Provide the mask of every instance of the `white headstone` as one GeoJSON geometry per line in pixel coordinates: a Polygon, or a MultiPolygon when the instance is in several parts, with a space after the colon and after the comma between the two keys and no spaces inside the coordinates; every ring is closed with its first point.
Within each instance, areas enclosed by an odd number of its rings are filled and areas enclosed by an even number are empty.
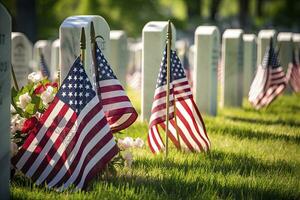
{"type": "Polygon", "coordinates": [[[288,67],[288,65],[292,60],[293,49],[292,34],[291,32],[279,32],[277,38],[277,43],[279,50],[279,61],[284,70],[286,71],[288,67]]]}
{"type": "Polygon", "coordinates": [[[243,80],[244,78],[243,85],[243,89],[244,97],[248,97],[248,95],[250,88],[252,82],[254,78],[257,65],[257,47],[256,38],[255,34],[244,34],[243,36],[244,48],[244,52],[243,56],[244,62],[244,73],[243,80]]]}
{"type": "Polygon", "coordinates": [[[96,40],[99,47],[102,51],[107,59],[109,59],[110,46],[110,42],[109,38],[110,30],[109,26],[104,18],[100,16],[96,15],[81,15],[77,16],[73,16],[66,18],[63,22],[60,27],[60,31],[59,35],[60,41],[60,56],[61,80],[64,80],[71,66],[75,60],[80,54],[80,38],[82,26],[85,30],[86,42],[85,60],[84,62],[86,71],[90,79],[93,80],[92,73],[93,69],[91,67],[92,60],[91,51],[90,25],[93,20],[94,25],[96,40]]]}
{"type": "Polygon", "coordinates": [[[4,6],[0,3],[0,66],[0,124],[0,128],[1,132],[0,137],[0,164],[1,168],[0,173],[0,193],[1,199],[9,199],[10,197],[9,185],[10,169],[10,112],[11,96],[10,92],[11,86],[11,25],[11,18],[4,6]]]}
{"type": "Polygon", "coordinates": [[[52,45],[51,41],[47,40],[39,40],[34,44],[33,55],[34,65],[35,63],[34,68],[36,71],[41,70],[41,65],[40,54],[40,50],[43,55],[47,66],[49,70],[51,77],[53,73],[53,72],[50,66],[51,66],[51,51],[52,45]]]}
{"type": "MultiPolygon", "coordinates": [[[[164,50],[166,45],[166,41],[168,22],[164,21],[153,21],[146,24],[143,29],[143,34],[142,38],[143,42],[142,59],[142,95],[141,118],[143,120],[149,120],[151,112],[151,108],[153,100],[156,83],[164,50]]],[[[175,45],[176,31],[172,24],[172,49],[175,49],[175,45]]]]}
{"type": "Polygon", "coordinates": [[[110,53],[110,64],[116,76],[123,86],[124,87],[125,87],[126,81],[126,77],[128,58],[127,35],[124,31],[120,31],[114,30],[116,31],[110,31],[110,46],[111,44],[110,53]]]}
{"type": "Polygon", "coordinates": [[[258,33],[257,44],[257,65],[261,64],[263,58],[267,47],[269,46],[270,39],[272,36],[273,40],[273,45],[277,44],[276,43],[276,38],[277,32],[275,30],[271,29],[267,30],[262,30],[258,33]]]}
{"type": "Polygon", "coordinates": [[[134,73],[135,69],[135,54],[136,44],[130,37],[128,40],[128,60],[127,67],[128,71],[130,74],[134,73]]]}
{"type": "Polygon", "coordinates": [[[135,60],[134,58],[135,62],[134,60],[135,66],[135,70],[137,71],[141,71],[142,67],[142,60],[143,44],[142,42],[138,42],[137,44],[136,42],[135,51],[135,60]]]}
{"type": "Polygon", "coordinates": [[[243,30],[239,29],[228,29],[223,33],[222,50],[222,73],[221,78],[222,76],[221,87],[221,107],[238,107],[242,106],[243,92],[243,43],[242,38],[243,34],[243,30]]]}
{"type": "Polygon", "coordinates": [[[300,33],[293,33],[292,38],[292,39],[294,46],[295,47],[299,49],[300,49],[300,33]]]}
{"type": "Polygon", "coordinates": [[[27,84],[27,78],[29,73],[30,73],[32,65],[32,50],[33,50],[31,42],[28,39],[23,33],[15,32],[14,31],[11,35],[11,60],[15,73],[18,84],[20,88],[25,85],[27,84]]]}
{"type": "Polygon", "coordinates": [[[55,39],[57,40],[53,41],[51,49],[51,65],[52,77],[53,81],[57,76],[58,71],[60,70],[59,65],[59,55],[60,41],[59,39],[55,39]]]}
{"type": "Polygon", "coordinates": [[[194,98],[201,112],[207,113],[207,114],[215,116],[217,113],[217,69],[219,56],[220,42],[220,34],[218,28],[215,26],[199,26],[195,32],[195,51],[194,62],[193,85],[193,90],[194,98]]]}
{"type": "Polygon", "coordinates": [[[189,63],[190,70],[193,70],[194,68],[194,59],[195,49],[195,45],[194,44],[189,47],[189,51],[188,55],[189,63]]]}
{"type": "Polygon", "coordinates": [[[189,67],[187,62],[188,62],[187,56],[188,50],[188,41],[184,39],[183,39],[176,41],[175,45],[177,52],[177,54],[184,68],[187,67],[189,67]]]}

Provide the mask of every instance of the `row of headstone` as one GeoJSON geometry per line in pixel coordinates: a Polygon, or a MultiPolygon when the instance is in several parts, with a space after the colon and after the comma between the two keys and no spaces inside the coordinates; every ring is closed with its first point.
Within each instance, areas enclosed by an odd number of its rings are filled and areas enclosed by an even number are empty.
{"type": "MultiPolygon", "coordinates": [[[[248,96],[249,88],[254,77],[257,65],[261,63],[264,54],[271,37],[278,41],[278,46],[280,49],[279,58],[282,58],[281,64],[286,69],[288,64],[291,60],[291,52],[293,45],[299,45],[299,34],[285,33],[279,33],[278,36],[275,30],[261,30],[257,37],[253,34],[244,34],[243,30],[239,29],[228,29],[223,33],[222,37],[221,60],[220,57],[220,34],[218,28],[213,26],[199,26],[195,32],[195,44],[191,45],[187,54],[189,58],[189,66],[192,73],[193,90],[194,98],[201,112],[211,115],[217,115],[218,89],[218,84],[220,86],[220,97],[219,101],[221,107],[238,107],[242,106],[243,98],[248,96]],[[221,81],[218,83],[218,67],[220,65],[221,73],[221,81]]],[[[153,96],[153,92],[147,91],[154,91],[155,78],[158,72],[154,66],[159,66],[159,62],[161,58],[161,52],[156,51],[153,46],[160,47],[165,39],[165,30],[159,26],[164,22],[152,22],[145,25],[143,32],[143,65],[142,69],[143,73],[142,82],[142,120],[149,120],[150,115],[151,103],[153,96]]],[[[180,55],[180,47],[183,43],[177,43],[178,54],[180,55]]],[[[181,59],[184,60],[183,55],[181,59]]]]}
{"type": "MultiPolygon", "coordinates": [[[[218,87],[217,68],[220,63],[221,67],[220,102],[220,106],[241,106],[243,98],[247,96],[248,90],[252,81],[257,64],[256,60],[260,63],[264,52],[271,37],[276,38],[276,31],[272,30],[263,30],[259,32],[257,40],[255,35],[243,35],[243,30],[226,30],[222,36],[221,64],[220,61],[220,34],[217,27],[209,26],[200,26],[195,33],[195,44],[188,50],[190,50],[188,55],[187,50],[188,46],[182,41],[177,42],[178,54],[184,65],[185,57],[183,56],[189,55],[189,67],[193,72],[193,91],[195,100],[201,111],[213,115],[217,115],[217,105],[218,87]]],[[[94,21],[99,45],[108,59],[117,76],[123,85],[125,86],[127,66],[128,63],[138,69],[142,59],[142,87],[141,91],[142,95],[142,119],[148,119],[150,115],[151,105],[153,95],[150,91],[154,91],[157,73],[162,55],[162,50],[165,44],[166,30],[166,22],[151,22],[145,25],[143,32],[143,39],[142,48],[136,48],[140,45],[127,45],[127,37],[125,31],[110,31],[108,24],[101,16],[74,16],[66,19],[63,23],[60,29],[60,40],[53,42],[52,46],[46,41],[41,41],[35,45],[36,49],[39,48],[45,49],[45,59],[47,54],[48,49],[52,48],[51,72],[58,71],[57,66],[61,66],[61,79],[63,79],[76,55],[79,55],[79,38],[81,27],[85,27],[88,42],[90,40],[89,31],[90,22],[94,21]],[[57,59],[59,54],[62,59],[57,59]]],[[[288,49],[295,43],[299,42],[299,36],[288,33],[279,33],[277,39],[279,48],[281,48],[282,65],[286,68],[289,61],[288,49]]],[[[85,63],[91,63],[91,52],[86,50],[85,63]]],[[[93,75],[90,66],[88,70],[89,76],[93,75]]],[[[173,36],[173,47],[175,44],[175,36],[173,36]]],[[[90,43],[86,42],[88,50],[90,47],[90,43]]],[[[176,35],[174,26],[173,34],[176,35]]]]}
{"type": "Polygon", "coordinates": [[[36,42],[34,46],[32,44],[24,34],[19,32],[13,32],[11,35],[11,42],[12,46],[11,53],[12,64],[16,77],[19,87],[24,86],[27,82],[27,77],[30,72],[40,70],[40,51],[43,53],[45,60],[51,74],[49,78],[53,78],[57,72],[58,68],[58,49],[60,44],[59,40],[55,40],[52,44],[49,40],[40,40],[36,42]]]}

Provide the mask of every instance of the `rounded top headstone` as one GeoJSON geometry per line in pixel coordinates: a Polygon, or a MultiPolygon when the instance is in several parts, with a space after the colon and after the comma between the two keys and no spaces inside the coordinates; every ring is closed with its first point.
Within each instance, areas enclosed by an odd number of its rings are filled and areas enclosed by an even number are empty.
{"type": "Polygon", "coordinates": [[[276,35],[276,31],[272,29],[267,29],[259,31],[258,36],[260,38],[267,38],[274,37],[276,35]]]}
{"type": "Polygon", "coordinates": [[[277,40],[280,41],[291,41],[292,39],[292,33],[290,32],[280,32],[279,34],[278,32],[277,40]]]}
{"type": "Polygon", "coordinates": [[[292,40],[295,42],[300,42],[300,33],[294,33],[292,36],[292,40]]]}
{"type": "Polygon", "coordinates": [[[218,28],[215,26],[198,26],[195,32],[197,34],[206,35],[210,35],[214,33],[215,32],[219,32],[218,28]]]}
{"type": "Polygon", "coordinates": [[[226,29],[224,33],[223,34],[223,38],[238,38],[242,36],[243,32],[243,30],[241,29],[226,29]]]}
{"type": "Polygon", "coordinates": [[[49,46],[51,42],[47,40],[41,40],[37,41],[34,45],[34,48],[41,48],[48,47],[49,46]]]}
{"type": "MultiPolygon", "coordinates": [[[[166,28],[167,28],[168,22],[166,21],[150,21],[152,22],[148,22],[145,26],[144,25],[143,32],[147,31],[148,32],[159,32],[166,28]]],[[[172,30],[174,27],[173,22],[172,24],[171,22],[172,30]]]]}
{"type": "MultiPolygon", "coordinates": [[[[102,26],[105,25],[106,25],[109,30],[109,26],[108,24],[104,18],[98,15],[78,15],[76,16],[71,16],[65,19],[61,25],[61,27],[68,27],[68,26],[72,28],[75,27],[83,25],[81,24],[86,24],[88,25],[92,20],[96,20],[100,22],[102,26]]],[[[97,26],[97,23],[94,23],[94,26],[97,26]]]]}
{"type": "Polygon", "coordinates": [[[125,31],[119,30],[114,30],[110,31],[110,39],[120,39],[120,38],[125,36],[126,38],[126,34],[125,31]]]}
{"type": "Polygon", "coordinates": [[[55,39],[57,40],[54,40],[52,44],[52,48],[59,48],[60,44],[60,39],[55,39]]]}
{"type": "Polygon", "coordinates": [[[244,34],[243,36],[243,40],[246,41],[255,41],[256,39],[256,35],[254,34],[244,34]]]}

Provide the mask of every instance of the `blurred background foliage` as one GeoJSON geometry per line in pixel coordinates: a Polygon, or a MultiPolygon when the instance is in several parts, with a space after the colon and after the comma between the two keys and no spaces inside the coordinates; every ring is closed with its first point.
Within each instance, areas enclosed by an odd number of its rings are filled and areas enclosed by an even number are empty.
{"type": "Polygon", "coordinates": [[[39,39],[57,39],[59,32],[59,27],[63,20],[69,16],[89,14],[102,16],[106,19],[110,26],[111,30],[124,29],[130,37],[140,37],[141,35],[143,26],[150,21],[171,19],[177,28],[184,33],[192,33],[198,25],[205,24],[209,24],[218,25],[222,32],[226,28],[242,28],[247,32],[255,32],[259,29],[272,27],[282,31],[299,31],[300,9],[300,0],[1,0],[1,3],[7,7],[13,18],[13,31],[17,31],[24,32],[29,38],[33,42],[39,39]]]}

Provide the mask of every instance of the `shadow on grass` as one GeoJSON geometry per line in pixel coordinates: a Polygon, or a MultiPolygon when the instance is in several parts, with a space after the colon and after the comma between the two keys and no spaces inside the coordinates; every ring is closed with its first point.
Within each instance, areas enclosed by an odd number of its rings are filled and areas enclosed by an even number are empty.
{"type": "MultiPolygon", "coordinates": [[[[110,184],[117,188],[121,188],[125,185],[138,193],[144,190],[154,192],[164,199],[205,199],[215,195],[220,198],[226,198],[230,197],[236,199],[246,198],[255,199],[295,199],[299,198],[299,195],[281,188],[277,186],[269,188],[252,181],[251,182],[237,181],[233,183],[221,182],[218,179],[214,174],[226,174],[230,172],[240,171],[243,175],[258,172],[263,173],[269,171],[275,171],[283,173],[290,173],[294,168],[287,163],[283,162],[278,162],[269,164],[257,160],[253,158],[249,158],[245,156],[216,152],[218,153],[212,153],[204,159],[203,164],[200,160],[194,164],[184,163],[177,163],[172,160],[150,159],[149,160],[145,159],[136,161],[134,168],[151,169],[154,167],[164,168],[164,173],[166,174],[173,169],[180,170],[185,172],[191,169],[197,170],[203,169],[207,169],[200,177],[198,173],[194,175],[199,177],[193,178],[193,181],[189,181],[172,174],[166,175],[162,178],[156,177],[142,177],[134,175],[123,175],[117,178],[112,178],[108,180],[110,184]],[[223,162],[225,156],[226,160],[230,159],[230,162],[223,162]]],[[[266,181],[273,182],[266,175],[266,181]]]]}
{"type": "MultiPolygon", "coordinates": [[[[205,199],[209,197],[209,195],[216,195],[222,198],[232,197],[235,199],[247,198],[254,199],[295,199],[299,198],[299,193],[297,194],[285,190],[275,186],[274,188],[263,187],[259,184],[253,184],[253,180],[250,182],[237,181],[236,183],[220,183],[215,175],[216,174],[222,174],[226,175],[238,173],[246,178],[250,175],[271,173],[275,175],[278,174],[285,174],[291,176],[295,175],[296,166],[293,166],[284,161],[273,162],[269,163],[261,161],[245,155],[241,155],[219,152],[213,152],[195,162],[178,163],[171,159],[166,160],[158,159],[147,159],[137,160],[135,163],[134,168],[139,169],[150,170],[156,167],[162,169],[162,172],[167,173],[175,169],[186,173],[190,170],[199,170],[199,174],[195,174],[197,181],[190,182],[171,174],[163,178],[153,177],[142,177],[134,175],[130,176],[123,176],[109,180],[110,184],[112,184],[117,188],[122,187],[122,185],[126,185],[138,193],[143,188],[150,191],[155,191],[155,193],[162,195],[164,199],[186,199],[205,199]],[[201,169],[205,169],[205,171],[200,172],[201,169]],[[201,176],[206,176],[205,178],[201,178],[201,176]]],[[[266,180],[271,182],[274,180],[267,178],[270,176],[266,175],[266,180]]],[[[144,173],[147,174],[146,170],[144,173]]]]}
{"type": "MultiPolygon", "coordinates": [[[[219,151],[214,151],[197,160],[195,160],[192,162],[178,163],[171,159],[165,160],[158,159],[150,160],[146,159],[140,160],[135,161],[135,167],[156,167],[168,169],[174,168],[187,172],[190,170],[206,169],[211,172],[215,173],[228,174],[238,174],[242,176],[249,176],[253,174],[264,174],[268,173],[277,174],[296,174],[297,166],[291,164],[285,161],[268,162],[242,154],[226,153],[219,151]]],[[[186,154],[182,153],[183,157],[186,154]]]]}
{"type": "Polygon", "coordinates": [[[272,120],[267,120],[261,119],[247,118],[232,116],[225,116],[225,118],[235,121],[238,121],[250,123],[254,123],[266,125],[282,125],[296,127],[300,127],[300,122],[294,120],[288,119],[282,120],[284,119],[272,120]]]}
{"type": "MultiPolygon", "coordinates": [[[[266,182],[270,183],[277,180],[270,178],[270,174],[275,175],[279,174],[291,177],[296,174],[297,166],[292,165],[285,161],[270,162],[266,162],[246,155],[240,154],[227,153],[219,151],[214,151],[206,155],[201,154],[199,159],[191,160],[187,158],[187,162],[176,162],[171,156],[168,160],[158,157],[154,159],[147,158],[137,159],[134,163],[132,171],[136,170],[142,172],[143,176],[127,173],[124,175],[109,178],[105,181],[101,181],[101,185],[111,186],[116,189],[115,196],[121,198],[123,193],[130,194],[134,191],[132,199],[137,196],[143,199],[211,199],[212,197],[225,198],[230,197],[236,199],[246,198],[255,199],[296,199],[300,197],[299,193],[294,193],[290,190],[291,186],[287,189],[281,189],[276,183],[274,187],[263,187],[262,183],[257,183],[252,178],[246,179],[248,176],[255,177],[257,175],[265,175],[266,182]],[[226,177],[232,174],[238,174],[245,178],[245,180],[235,180],[235,182],[226,182],[226,177]],[[194,178],[184,178],[176,173],[176,170],[181,171],[184,176],[189,172],[195,172],[194,178]],[[161,169],[161,176],[151,176],[151,170],[161,169]],[[220,176],[224,178],[225,182],[219,180],[220,176]]],[[[19,187],[31,189],[38,188],[44,192],[52,191],[44,187],[36,186],[28,179],[19,175],[13,181],[13,185],[18,185],[19,187]]],[[[89,192],[98,191],[97,186],[99,181],[89,188],[89,192]]],[[[188,156],[182,152],[181,156],[188,156]]],[[[105,186],[101,190],[105,190],[105,186]]]]}
{"type": "Polygon", "coordinates": [[[276,134],[264,131],[255,130],[255,131],[249,128],[233,127],[235,126],[223,124],[221,126],[217,125],[208,127],[208,131],[211,131],[216,133],[220,133],[224,135],[229,135],[237,137],[242,139],[245,138],[249,139],[266,140],[280,140],[297,144],[300,144],[300,135],[292,135],[276,134]]]}

